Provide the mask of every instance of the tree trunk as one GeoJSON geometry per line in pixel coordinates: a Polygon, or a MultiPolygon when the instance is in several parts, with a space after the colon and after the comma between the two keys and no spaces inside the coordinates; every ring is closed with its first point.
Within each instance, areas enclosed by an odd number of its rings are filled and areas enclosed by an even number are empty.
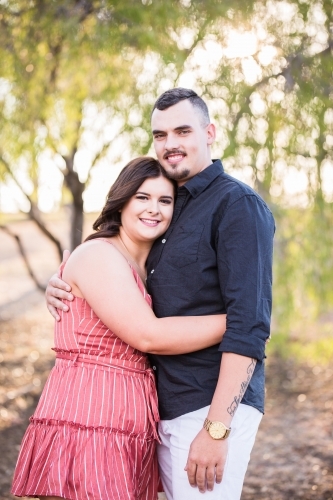
{"type": "Polygon", "coordinates": [[[85,183],[80,181],[77,172],[75,172],[73,168],[74,158],[74,153],[71,158],[65,158],[67,168],[64,177],[65,183],[71,193],[73,201],[71,208],[71,220],[70,243],[70,250],[72,251],[82,242],[83,224],[83,193],[85,189],[85,183]]]}
{"type": "Polygon", "coordinates": [[[74,199],[71,209],[72,210],[71,217],[71,223],[70,244],[70,250],[72,251],[82,242],[83,224],[83,204],[82,193],[81,198],[77,200],[74,199]]]}

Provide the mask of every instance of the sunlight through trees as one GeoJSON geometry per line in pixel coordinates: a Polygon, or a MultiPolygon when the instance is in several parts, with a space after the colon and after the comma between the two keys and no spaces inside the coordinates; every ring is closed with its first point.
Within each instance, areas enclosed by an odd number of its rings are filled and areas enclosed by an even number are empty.
{"type": "Polygon", "coordinates": [[[333,69],[332,2],[327,0],[212,1],[186,0],[161,1],[110,0],[30,1],[17,0],[0,2],[0,47],[2,63],[0,73],[0,116],[1,136],[0,153],[1,209],[5,210],[5,197],[9,207],[22,210],[54,241],[60,255],[63,243],[48,231],[42,212],[69,205],[71,209],[71,249],[81,242],[84,210],[97,210],[103,205],[105,194],[120,168],[129,158],[139,154],[153,154],[150,126],[151,107],[159,93],[175,86],[192,87],[206,99],[218,129],[213,157],[221,157],[228,172],[253,186],[270,205],[277,220],[275,260],[275,329],[283,336],[292,329],[297,340],[305,320],[310,327],[319,318],[323,323],[332,311],[333,254],[333,138],[332,73],[333,69]]]}

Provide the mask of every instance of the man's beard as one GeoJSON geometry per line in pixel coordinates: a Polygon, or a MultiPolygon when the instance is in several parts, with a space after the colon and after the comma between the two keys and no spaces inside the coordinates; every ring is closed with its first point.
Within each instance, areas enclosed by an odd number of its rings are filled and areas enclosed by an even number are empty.
{"type": "Polygon", "coordinates": [[[173,170],[170,170],[170,166],[167,170],[168,177],[173,180],[178,181],[185,179],[187,179],[190,173],[190,170],[187,168],[182,169],[181,171],[177,171],[177,169],[173,170]]]}
{"type": "MultiPolygon", "coordinates": [[[[162,160],[160,163],[162,164],[167,172],[167,173],[171,180],[180,181],[184,179],[187,179],[190,173],[190,169],[185,167],[184,168],[180,167],[179,166],[179,170],[177,165],[172,166],[168,164],[164,166],[162,160]]],[[[168,156],[172,154],[180,154],[184,156],[184,157],[187,156],[185,152],[179,149],[176,149],[172,150],[168,150],[164,153],[163,158],[163,160],[167,160],[168,156]]]]}

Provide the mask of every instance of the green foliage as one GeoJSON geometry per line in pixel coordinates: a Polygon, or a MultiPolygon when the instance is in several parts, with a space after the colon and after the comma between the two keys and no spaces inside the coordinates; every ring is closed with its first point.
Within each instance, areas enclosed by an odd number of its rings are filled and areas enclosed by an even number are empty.
{"type": "Polygon", "coordinates": [[[314,320],[331,309],[333,302],[332,284],[333,280],[332,250],[333,244],[333,215],[332,204],[327,204],[320,213],[315,205],[312,209],[294,209],[281,210],[275,213],[277,228],[277,234],[275,248],[275,260],[274,279],[276,292],[275,297],[275,313],[280,328],[290,329],[292,324],[299,322],[306,322],[314,320]]]}
{"type": "MultiPolygon", "coordinates": [[[[242,2],[238,0],[141,0],[60,0],[18,0],[0,3],[0,57],[3,62],[0,75],[0,124],[2,136],[0,147],[0,179],[3,183],[9,174],[20,184],[23,170],[30,176],[31,184],[28,194],[30,202],[37,203],[41,160],[47,155],[56,163],[64,177],[64,201],[71,201],[77,216],[83,206],[82,194],[90,182],[92,172],[106,157],[111,165],[131,155],[153,153],[150,126],[151,107],[159,93],[174,86],[192,86],[207,100],[218,134],[214,155],[223,157],[226,170],[252,184],[270,205],[276,218],[274,329],[279,333],[275,346],[285,345],[292,332],[301,331],[304,323],[314,322],[333,309],[332,205],[333,133],[333,75],[332,2],[327,0],[279,0],[242,2]],[[86,155],[88,167],[82,168],[80,154],[86,155]],[[120,140],[123,148],[116,147],[120,140]]],[[[79,234],[81,221],[74,217],[72,233],[79,234]]],[[[333,342],[329,334],[324,342],[333,342]]]]}

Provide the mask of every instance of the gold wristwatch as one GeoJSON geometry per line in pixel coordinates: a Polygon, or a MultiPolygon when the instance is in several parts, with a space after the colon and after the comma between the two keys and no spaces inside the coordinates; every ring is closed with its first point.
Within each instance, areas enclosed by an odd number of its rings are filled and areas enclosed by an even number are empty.
{"type": "Polygon", "coordinates": [[[231,428],[226,427],[222,422],[216,421],[210,421],[207,417],[204,422],[203,426],[209,433],[212,438],[218,440],[222,440],[227,439],[231,431],[231,428]]]}

